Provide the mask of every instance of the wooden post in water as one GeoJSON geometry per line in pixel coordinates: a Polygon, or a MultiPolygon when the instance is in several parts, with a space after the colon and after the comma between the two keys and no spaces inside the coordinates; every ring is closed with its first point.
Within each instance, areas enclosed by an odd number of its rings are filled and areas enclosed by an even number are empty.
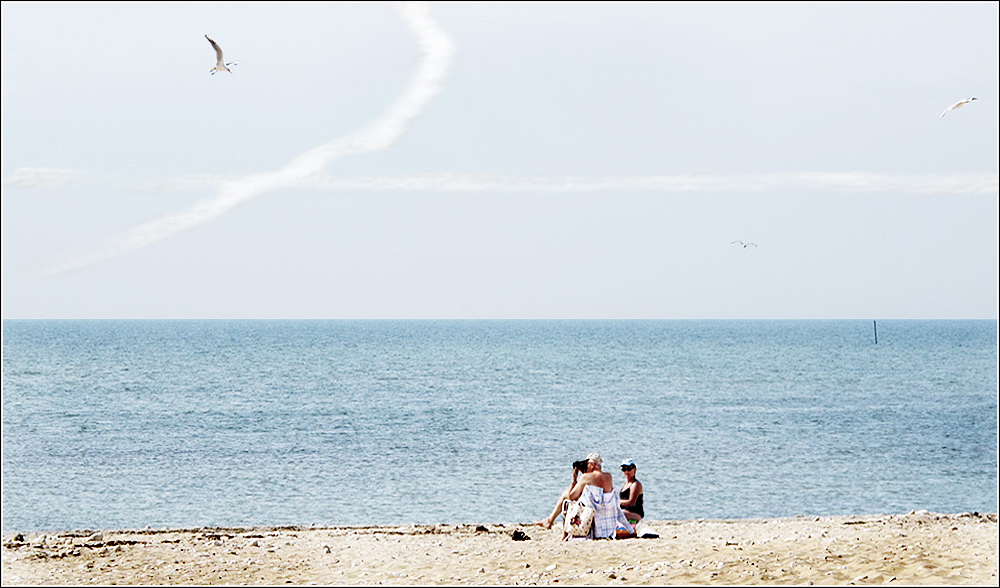
{"type": "Polygon", "coordinates": [[[875,343],[877,346],[878,341],[877,336],[877,321],[873,320],[873,324],[874,336],[875,343]]]}

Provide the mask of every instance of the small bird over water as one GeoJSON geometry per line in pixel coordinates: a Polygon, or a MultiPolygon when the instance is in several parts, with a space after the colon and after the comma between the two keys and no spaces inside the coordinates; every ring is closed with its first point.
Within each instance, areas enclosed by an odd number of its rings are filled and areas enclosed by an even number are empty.
{"type": "Polygon", "coordinates": [[[224,62],[223,51],[217,43],[206,35],[205,36],[207,40],[208,40],[215,51],[217,59],[217,64],[209,71],[213,75],[218,71],[224,71],[232,73],[228,66],[233,66],[238,65],[238,62],[230,62],[228,63],[224,62]]]}
{"type": "Polygon", "coordinates": [[[978,99],[975,97],[971,97],[962,100],[950,106],[941,114],[939,118],[941,118],[951,111],[959,108],[973,101],[978,99]]]}
{"type": "Polygon", "coordinates": [[[757,244],[750,242],[745,243],[739,240],[734,241],[730,243],[732,244],[738,244],[745,248],[750,247],[748,246],[758,247],[757,244]]]}

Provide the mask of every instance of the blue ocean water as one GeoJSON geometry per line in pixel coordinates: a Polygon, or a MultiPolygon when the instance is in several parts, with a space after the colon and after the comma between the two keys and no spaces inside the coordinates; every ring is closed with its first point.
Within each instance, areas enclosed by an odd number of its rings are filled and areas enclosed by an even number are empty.
{"type": "Polygon", "coordinates": [[[525,522],[546,516],[571,476],[570,462],[597,450],[621,485],[620,459],[636,459],[649,519],[733,518],[891,513],[922,509],[940,512],[997,511],[997,321],[878,321],[878,344],[870,321],[4,321],[3,325],[2,526],[5,531],[211,526],[525,522]]]}

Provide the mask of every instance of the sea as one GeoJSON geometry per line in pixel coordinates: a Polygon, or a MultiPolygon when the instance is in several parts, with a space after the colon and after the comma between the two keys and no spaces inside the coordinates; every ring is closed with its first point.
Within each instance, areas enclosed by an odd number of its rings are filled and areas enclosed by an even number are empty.
{"type": "Polygon", "coordinates": [[[598,451],[619,487],[623,483],[620,461],[634,458],[649,520],[726,519],[930,512],[997,512],[997,320],[166,320],[3,320],[2,330],[2,527],[4,531],[218,527],[524,523],[544,518],[571,481],[571,462],[598,451]]]}

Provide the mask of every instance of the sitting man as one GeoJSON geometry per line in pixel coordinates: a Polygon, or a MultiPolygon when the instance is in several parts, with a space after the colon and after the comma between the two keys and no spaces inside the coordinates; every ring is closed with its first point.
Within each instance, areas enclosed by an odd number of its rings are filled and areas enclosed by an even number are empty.
{"type": "Polygon", "coordinates": [[[620,527],[631,532],[635,530],[628,521],[620,506],[619,499],[614,491],[612,474],[601,471],[603,460],[599,454],[591,453],[587,457],[589,463],[588,472],[579,476],[577,484],[569,491],[568,500],[577,500],[595,510],[595,515],[589,538],[616,538],[616,530],[620,527]]]}

